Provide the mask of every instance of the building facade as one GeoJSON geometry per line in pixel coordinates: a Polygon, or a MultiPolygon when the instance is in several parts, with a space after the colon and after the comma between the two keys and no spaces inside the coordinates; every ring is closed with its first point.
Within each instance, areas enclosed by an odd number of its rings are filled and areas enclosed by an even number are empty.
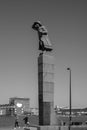
{"type": "Polygon", "coordinates": [[[16,115],[14,114],[18,115],[25,114],[25,113],[29,113],[30,109],[30,99],[28,98],[20,98],[14,97],[9,99],[9,104],[4,104],[0,105],[0,115],[16,115]]]}
{"type": "Polygon", "coordinates": [[[9,99],[9,104],[14,106],[14,113],[18,115],[22,114],[27,113],[30,111],[30,103],[28,102],[30,102],[29,98],[20,98],[14,97],[9,99]]]}
{"type": "Polygon", "coordinates": [[[15,109],[14,105],[7,104],[4,104],[0,105],[0,115],[14,115],[14,107],[15,109]]]}

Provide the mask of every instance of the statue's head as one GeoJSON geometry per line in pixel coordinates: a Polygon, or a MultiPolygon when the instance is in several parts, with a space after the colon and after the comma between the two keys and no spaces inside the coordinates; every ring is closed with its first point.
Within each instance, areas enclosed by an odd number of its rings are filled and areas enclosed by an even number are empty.
{"type": "Polygon", "coordinates": [[[42,26],[41,22],[39,21],[35,22],[34,23],[32,26],[32,27],[34,30],[38,30],[38,28],[42,26]]]}

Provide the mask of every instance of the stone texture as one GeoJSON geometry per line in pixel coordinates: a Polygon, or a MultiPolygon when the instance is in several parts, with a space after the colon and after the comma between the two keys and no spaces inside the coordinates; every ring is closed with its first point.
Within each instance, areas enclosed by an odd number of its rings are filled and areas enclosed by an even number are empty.
{"type": "Polygon", "coordinates": [[[55,123],[53,123],[54,121],[54,60],[53,56],[42,54],[40,54],[38,58],[38,90],[39,106],[39,125],[51,125],[55,123]]]}
{"type": "Polygon", "coordinates": [[[41,126],[37,129],[40,130],[62,130],[58,127],[60,126],[41,126]]]}

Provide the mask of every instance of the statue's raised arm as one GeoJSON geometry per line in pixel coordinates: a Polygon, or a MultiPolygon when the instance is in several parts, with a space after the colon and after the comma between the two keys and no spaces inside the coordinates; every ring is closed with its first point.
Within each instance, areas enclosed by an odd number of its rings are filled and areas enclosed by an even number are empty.
{"type": "Polygon", "coordinates": [[[34,25],[33,23],[32,28],[38,32],[39,42],[39,50],[44,51],[52,51],[53,49],[52,50],[52,45],[48,37],[48,33],[46,28],[44,28],[46,27],[42,25],[40,21],[36,21],[38,22],[34,22],[34,25]]]}

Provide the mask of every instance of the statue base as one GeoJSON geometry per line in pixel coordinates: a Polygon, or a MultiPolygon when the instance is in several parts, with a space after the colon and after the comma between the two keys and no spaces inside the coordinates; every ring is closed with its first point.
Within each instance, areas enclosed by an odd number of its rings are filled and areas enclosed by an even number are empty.
{"type": "Polygon", "coordinates": [[[49,54],[40,53],[38,59],[38,92],[39,108],[39,125],[47,125],[45,126],[50,125],[55,125],[55,119],[54,104],[54,57],[49,54]]]}

